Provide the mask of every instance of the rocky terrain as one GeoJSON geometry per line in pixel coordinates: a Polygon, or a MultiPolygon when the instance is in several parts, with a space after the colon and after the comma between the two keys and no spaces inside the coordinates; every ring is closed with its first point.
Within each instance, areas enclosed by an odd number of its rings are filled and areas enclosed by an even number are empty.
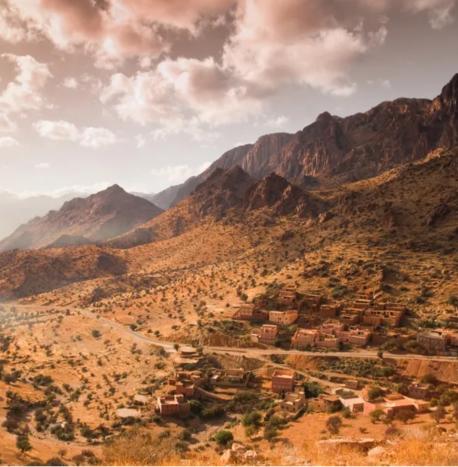
{"type": "MultiPolygon", "coordinates": [[[[458,461],[458,382],[457,347],[423,348],[416,336],[458,330],[458,214],[457,77],[433,101],[404,99],[382,104],[367,113],[342,119],[325,114],[297,135],[263,136],[256,145],[233,149],[204,174],[179,187],[182,193],[165,212],[115,186],[86,200],[76,199],[57,212],[33,221],[9,241],[29,240],[35,249],[1,252],[0,258],[0,353],[0,438],[3,442],[0,463],[97,464],[310,464],[423,464],[455,465],[458,461]],[[403,315],[398,324],[359,324],[359,330],[371,331],[371,340],[364,345],[339,342],[337,348],[293,347],[292,338],[298,330],[314,331],[326,322],[325,307],[342,307],[333,320],[344,320],[341,311],[366,302],[399,306],[403,315]],[[298,311],[297,322],[279,325],[278,339],[270,344],[254,339],[263,319],[243,320],[233,312],[246,305],[260,307],[260,312],[298,311]],[[190,412],[181,419],[159,412],[158,397],[180,391],[179,378],[196,370],[198,391],[186,396],[190,412]],[[298,394],[305,397],[299,410],[288,409],[284,393],[272,391],[274,371],[293,371],[298,394]],[[247,386],[217,384],[220,373],[236,369],[251,375],[247,386]],[[391,408],[408,396],[427,403],[427,409],[395,413],[391,408]],[[365,405],[362,411],[334,404],[337,390],[365,405]],[[284,291],[292,298],[285,304],[280,297],[284,291]],[[312,301],[319,296],[320,308],[312,301]]],[[[162,199],[172,199],[173,189],[162,199]]]]}
{"type": "Polygon", "coordinates": [[[318,116],[316,121],[295,134],[280,133],[262,136],[254,145],[241,146],[225,153],[203,173],[167,191],[168,200],[172,199],[171,190],[174,195],[172,206],[189,195],[195,187],[209,176],[215,168],[228,168],[237,164],[255,179],[262,178],[274,172],[295,184],[307,188],[313,188],[319,183],[326,185],[354,181],[375,176],[400,164],[421,159],[437,147],[450,147],[458,142],[457,119],[458,73],[452,79],[434,100],[401,98],[391,102],[384,102],[366,112],[343,118],[325,112],[318,116]]]}

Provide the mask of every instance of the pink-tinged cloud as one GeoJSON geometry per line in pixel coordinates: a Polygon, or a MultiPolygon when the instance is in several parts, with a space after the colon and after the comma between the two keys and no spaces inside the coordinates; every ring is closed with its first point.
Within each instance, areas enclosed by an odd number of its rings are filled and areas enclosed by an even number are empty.
{"type": "Polygon", "coordinates": [[[2,54],[1,58],[7,60],[12,63],[17,72],[15,78],[7,84],[5,89],[0,93],[0,105],[4,113],[9,114],[23,113],[34,110],[39,110],[46,106],[46,101],[43,94],[44,88],[52,75],[47,65],[38,61],[30,55],[20,56],[12,54],[2,54]]]}

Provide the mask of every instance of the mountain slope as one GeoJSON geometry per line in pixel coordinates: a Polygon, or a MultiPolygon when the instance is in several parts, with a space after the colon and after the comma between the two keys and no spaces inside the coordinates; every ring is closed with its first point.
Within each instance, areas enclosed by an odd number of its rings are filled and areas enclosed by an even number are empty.
{"type": "Polygon", "coordinates": [[[109,242],[112,247],[128,248],[138,245],[173,237],[179,235],[205,220],[212,219],[213,221],[236,222],[259,210],[266,210],[269,217],[291,215],[313,218],[325,209],[326,203],[299,188],[294,186],[278,175],[272,174],[258,181],[249,176],[242,168],[236,166],[228,169],[217,168],[206,180],[196,187],[192,194],[176,205],[150,221],[109,242]]]}
{"type": "Polygon", "coordinates": [[[231,163],[238,165],[251,176],[258,179],[275,172],[296,185],[308,188],[316,186],[318,181],[325,185],[355,181],[375,176],[406,162],[419,160],[436,148],[448,148],[458,143],[457,114],[458,75],[457,73],[434,100],[401,98],[390,102],[384,102],[364,113],[360,113],[343,118],[324,112],[314,122],[295,134],[279,133],[262,136],[254,145],[243,146],[237,157],[233,159],[227,157],[231,150],[213,163],[211,167],[201,174],[188,180],[180,186],[174,187],[176,194],[174,204],[182,200],[217,167],[229,168],[231,163]]]}
{"type": "Polygon", "coordinates": [[[59,211],[50,211],[46,216],[34,219],[18,228],[13,234],[0,242],[0,252],[17,248],[23,249],[44,247],[56,243],[56,245],[71,245],[74,238],[76,244],[81,244],[84,239],[93,242],[100,242],[119,235],[156,216],[162,212],[159,208],[142,198],[126,193],[120,186],[115,185],[98,193],[85,198],[76,198],[65,203],[59,211]]]}
{"type": "Polygon", "coordinates": [[[0,238],[3,238],[10,234],[20,225],[35,217],[44,215],[51,210],[58,209],[67,201],[79,195],[78,193],[69,193],[58,197],[54,197],[43,195],[20,197],[8,192],[0,192],[0,238]]]}

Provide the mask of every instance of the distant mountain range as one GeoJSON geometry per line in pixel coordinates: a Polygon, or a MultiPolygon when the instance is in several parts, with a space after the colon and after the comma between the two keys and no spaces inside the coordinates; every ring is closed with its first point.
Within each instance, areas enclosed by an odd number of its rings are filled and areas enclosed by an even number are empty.
{"type": "MultiPolygon", "coordinates": [[[[435,99],[398,99],[391,102],[383,102],[367,112],[343,118],[324,113],[313,123],[295,134],[278,133],[261,136],[255,144],[236,147],[225,153],[201,174],[157,194],[130,195],[117,185],[87,198],[78,198],[65,202],[61,209],[29,221],[0,243],[0,251],[21,248],[59,247],[111,241],[111,245],[128,247],[179,234],[207,215],[219,219],[231,212],[247,212],[267,207],[274,215],[294,214],[304,217],[315,217],[325,209],[323,201],[313,196],[313,192],[339,187],[343,184],[371,178],[404,164],[419,161],[438,148],[449,148],[458,144],[458,73],[452,79],[435,99]],[[163,208],[174,207],[161,215],[163,208]]],[[[47,203],[56,205],[61,201],[42,197],[37,199],[36,210],[44,210],[47,203]]],[[[33,210],[36,204],[30,203],[24,214],[33,210]]]]}
{"type": "Polygon", "coordinates": [[[143,198],[125,192],[121,187],[115,185],[86,198],[76,198],[65,202],[58,211],[51,211],[43,217],[37,217],[19,227],[14,233],[0,242],[0,251],[15,249],[28,249],[53,246],[65,246],[101,242],[120,235],[130,230],[136,226],[160,214],[162,210],[143,198]]]}
{"type": "Polygon", "coordinates": [[[255,144],[237,147],[226,152],[202,173],[189,179],[182,184],[171,187],[153,196],[151,200],[165,209],[178,203],[187,196],[217,168],[225,169],[238,165],[253,178],[260,179],[274,172],[295,184],[307,189],[353,181],[375,176],[400,164],[421,159],[432,150],[438,147],[452,147],[458,140],[458,75],[457,73],[434,100],[400,98],[390,102],[384,102],[366,112],[343,118],[325,112],[318,116],[316,121],[295,134],[278,133],[261,136],[255,144]]]}

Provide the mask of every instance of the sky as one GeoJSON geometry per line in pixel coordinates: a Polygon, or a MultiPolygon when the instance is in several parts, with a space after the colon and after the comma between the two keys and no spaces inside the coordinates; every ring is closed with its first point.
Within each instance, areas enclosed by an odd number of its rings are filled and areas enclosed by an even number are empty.
{"type": "Polygon", "coordinates": [[[458,0],[0,0],[0,190],[27,196],[31,194],[61,194],[69,191],[94,192],[116,182],[129,191],[152,193],[181,182],[204,169],[227,150],[238,145],[253,142],[263,134],[282,131],[295,132],[314,121],[323,110],[342,116],[364,111],[382,101],[402,97],[434,97],[458,70],[458,0]]]}

